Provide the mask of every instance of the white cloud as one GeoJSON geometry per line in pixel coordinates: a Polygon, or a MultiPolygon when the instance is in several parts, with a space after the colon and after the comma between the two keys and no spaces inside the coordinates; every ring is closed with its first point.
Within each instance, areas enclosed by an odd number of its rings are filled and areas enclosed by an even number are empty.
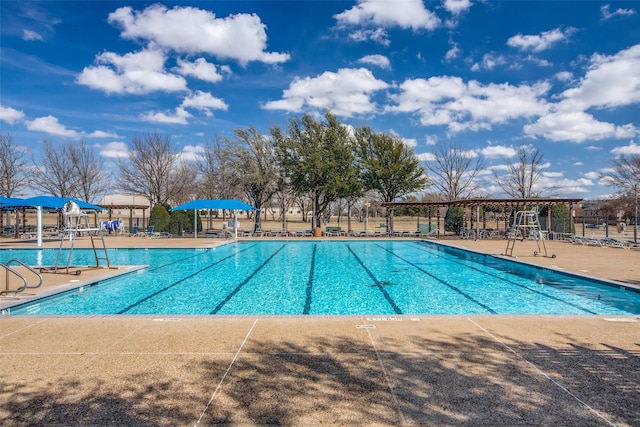
{"type": "Polygon", "coordinates": [[[617,147],[611,150],[611,153],[619,155],[640,155],[640,145],[636,145],[634,141],[630,141],[629,145],[625,146],[617,147]]]}
{"type": "MultiPolygon", "coordinates": [[[[192,76],[204,81],[215,83],[220,81],[224,78],[218,71],[216,65],[208,62],[203,58],[197,58],[194,62],[190,62],[178,59],[178,66],[174,68],[175,71],[184,76],[192,76]]],[[[224,70],[228,70],[228,68],[224,68],[224,70]]]]}
{"type": "Polygon", "coordinates": [[[81,136],[81,133],[74,130],[68,129],[63,125],[59,123],[57,118],[50,115],[43,117],[37,118],[32,121],[26,121],[26,128],[32,131],[39,131],[58,136],[72,138],[77,138],[81,136]]]}
{"type": "Polygon", "coordinates": [[[218,19],[213,12],[192,7],[184,7],[176,6],[170,9],[160,4],[154,4],[141,11],[134,11],[130,6],[122,7],[111,13],[108,18],[109,23],[119,26],[122,30],[121,36],[126,39],[145,40],[166,49],[170,49],[176,52],[190,54],[207,53],[218,57],[236,60],[243,64],[253,61],[258,61],[271,64],[286,62],[290,59],[290,54],[266,52],[267,44],[266,26],[261,21],[260,17],[254,14],[241,13],[218,19]]]}
{"type": "Polygon", "coordinates": [[[426,9],[422,0],[407,0],[399,1],[377,0],[358,0],[356,5],[352,8],[334,16],[340,25],[349,26],[359,25],[363,26],[394,27],[417,30],[423,29],[432,30],[436,28],[440,25],[440,19],[432,12],[426,9]]]}
{"type": "Polygon", "coordinates": [[[572,112],[556,112],[545,115],[541,117],[533,124],[523,126],[525,135],[534,137],[538,135],[553,141],[565,141],[581,143],[590,140],[601,140],[607,138],[619,138],[632,137],[638,133],[638,130],[632,125],[617,126],[613,124],[596,120],[593,116],[582,111],[576,111],[572,112]]]}
{"type": "Polygon", "coordinates": [[[24,114],[23,112],[10,107],[7,107],[0,105],[0,120],[4,121],[9,124],[12,125],[15,123],[24,119],[24,114]]]}
{"type": "Polygon", "coordinates": [[[176,124],[180,124],[184,125],[188,124],[187,119],[193,116],[182,107],[177,107],[173,113],[167,112],[163,112],[149,113],[145,114],[140,117],[144,121],[160,123],[176,124]]]}
{"type": "Polygon", "coordinates": [[[434,154],[430,152],[426,153],[420,153],[416,154],[416,157],[421,161],[434,161],[436,158],[434,154]]]}
{"type": "Polygon", "coordinates": [[[589,188],[594,186],[593,180],[586,178],[573,179],[565,178],[563,172],[543,172],[535,186],[535,189],[548,192],[551,191],[559,196],[569,196],[577,194],[585,194],[590,192],[589,188]]]}
{"type": "Polygon", "coordinates": [[[606,4],[601,7],[601,16],[602,20],[607,20],[617,16],[630,16],[635,14],[637,12],[633,9],[625,9],[619,8],[612,12],[610,10],[610,5],[606,4]]]}
{"type": "Polygon", "coordinates": [[[68,138],[80,138],[84,137],[89,138],[109,138],[118,137],[114,133],[97,130],[90,133],[69,129],[65,126],[59,123],[58,119],[54,116],[48,115],[49,116],[40,117],[30,121],[24,121],[28,130],[43,132],[52,135],[68,138]]]}
{"type": "Polygon", "coordinates": [[[213,115],[211,111],[212,109],[223,110],[227,111],[228,106],[222,99],[214,97],[209,93],[200,91],[196,91],[196,93],[185,98],[180,107],[193,108],[202,111],[209,117],[213,115]]]}
{"type": "Polygon", "coordinates": [[[461,52],[461,50],[458,45],[457,43],[450,42],[451,47],[447,52],[445,56],[445,61],[449,61],[456,58],[460,56],[461,52]]]}
{"type": "Polygon", "coordinates": [[[482,69],[486,70],[490,70],[494,69],[497,65],[504,65],[508,63],[508,61],[505,57],[501,55],[497,55],[493,53],[488,53],[483,55],[483,58],[481,62],[475,62],[471,68],[472,71],[479,71],[482,69]]]}
{"type": "Polygon", "coordinates": [[[358,42],[371,41],[378,43],[385,46],[390,46],[390,41],[387,32],[382,28],[378,28],[376,29],[361,29],[351,32],[348,37],[354,41],[358,42]]]}
{"type": "Polygon", "coordinates": [[[453,15],[459,15],[465,12],[471,8],[472,4],[470,0],[443,0],[443,7],[449,12],[453,15]]]}
{"type": "Polygon", "coordinates": [[[550,106],[549,110],[534,123],[524,127],[524,133],[530,137],[542,136],[553,141],[581,142],[608,139],[634,138],[640,131],[632,123],[622,125],[600,121],[587,111],[594,109],[611,109],[640,103],[640,75],[637,71],[640,67],[640,44],[610,56],[596,54],[592,56],[587,73],[579,80],[575,86],[562,92],[559,96],[560,101],[550,106]]]}
{"type": "Polygon", "coordinates": [[[306,110],[315,111],[329,110],[340,117],[350,117],[356,114],[370,113],[376,110],[375,104],[371,101],[371,97],[374,92],[387,88],[388,84],[375,78],[369,70],[362,68],[356,69],[339,69],[337,73],[328,71],[314,78],[296,78],[290,83],[289,88],[284,90],[282,99],[264,104],[263,108],[270,110],[284,110],[298,113],[306,110]]]}
{"type": "Polygon", "coordinates": [[[124,142],[117,142],[113,141],[115,142],[110,142],[106,144],[101,148],[99,152],[101,156],[109,158],[125,158],[129,157],[129,150],[127,146],[124,142]]]}
{"type": "Polygon", "coordinates": [[[28,41],[43,41],[44,37],[40,34],[34,31],[26,29],[24,29],[22,39],[28,41]]]}
{"type": "Polygon", "coordinates": [[[560,81],[565,82],[571,81],[573,79],[573,75],[571,72],[565,71],[561,71],[563,72],[559,72],[554,75],[555,78],[560,81]]]}
{"type": "Polygon", "coordinates": [[[78,75],[77,82],[95,89],[102,90],[107,93],[114,93],[145,94],[157,91],[173,92],[186,90],[186,82],[183,77],[168,73],[164,70],[165,56],[159,49],[145,49],[138,52],[125,54],[121,56],[112,52],[105,52],[98,55],[95,61],[100,65],[87,67],[78,75]]]}
{"type": "Polygon", "coordinates": [[[437,135],[428,135],[425,137],[425,141],[426,145],[436,145],[438,140],[438,139],[437,135]]]}
{"type": "Polygon", "coordinates": [[[385,111],[414,113],[420,116],[420,122],[424,125],[447,125],[451,133],[466,130],[491,129],[492,124],[504,123],[509,120],[540,115],[546,111],[546,103],[542,98],[549,90],[548,83],[541,83],[530,86],[526,85],[514,86],[507,84],[483,84],[476,81],[463,82],[459,77],[438,76],[427,79],[412,79],[404,81],[399,88],[401,93],[390,96],[396,105],[389,106],[385,111]]]}
{"type": "Polygon", "coordinates": [[[609,108],[629,105],[640,102],[640,49],[640,43],[610,56],[595,54],[591,59],[589,70],[576,87],[564,91],[561,95],[563,101],[559,108],[574,110],[585,110],[592,107],[601,108],[609,108]]]}
{"type": "Polygon", "coordinates": [[[497,158],[502,157],[509,158],[513,157],[517,154],[517,150],[513,147],[498,145],[496,146],[488,146],[481,149],[480,151],[483,156],[487,158],[497,158]]]}
{"type": "Polygon", "coordinates": [[[576,31],[571,27],[564,30],[557,28],[549,31],[543,32],[539,35],[524,35],[520,34],[510,37],[507,42],[507,45],[523,50],[527,50],[536,52],[540,52],[550,48],[554,45],[567,39],[576,31]]]}
{"type": "Polygon", "coordinates": [[[417,145],[417,140],[414,138],[402,138],[403,143],[408,147],[413,148],[415,148],[417,145]]]}
{"type": "Polygon", "coordinates": [[[384,69],[390,69],[391,67],[389,59],[382,55],[377,54],[373,55],[368,55],[363,57],[358,60],[359,63],[373,65],[377,66],[384,69]]]}
{"type": "Polygon", "coordinates": [[[183,161],[198,161],[202,159],[205,151],[204,147],[200,145],[185,145],[181,153],[179,153],[179,159],[183,161]]]}
{"type": "Polygon", "coordinates": [[[583,174],[584,177],[591,180],[596,180],[600,178],[600,173],[596,172],[588,172],[583,174]]]}

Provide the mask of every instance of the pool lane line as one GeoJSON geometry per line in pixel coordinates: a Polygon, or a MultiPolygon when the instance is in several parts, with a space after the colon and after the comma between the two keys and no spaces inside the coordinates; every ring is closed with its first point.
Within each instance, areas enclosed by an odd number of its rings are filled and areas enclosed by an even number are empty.
{"type": "Polygon", "coordinates": [[[432,278],[436,280],[442,284],[448,287],[454,291],[467,299],[473,303],[483,308],[493,315],[498,313],[490,307],[483,303],[477,300],[460,289],[444,280],[443,280],[424,269],[412,262],[388,249],[384,247],[379,244],[375,244],[383,250],[396,257],[432,278]]]}
{"type": "MultiPolygon", "coordinates": [[[[123,309],[116,314],[124,314],[128,311],[144,302],[149,300],[187,280],[192,278],[196,276],[204,271],[217,265],[227,260],[227,259],[235,257],[238,254],[245,251],[250,249],[255,246],[255,244],[246,248],[233,253],[230,255],[220,259],[213,263],[208,265],[201,269],[153,293],[148,295],[142,299],[130,305],[123,309]]],[[[194,257],[184,258],[187,259],[194,257]]],[[[172,263],[168,264],[165,265],[174,264],[172,263]]]]}
{"type": "Polygon", "coordinates": [[[348,243],[346,246],[351,253],[373,281],[374,282],[374,286],[380,290],[384,297],[393,309],[396,314],[403,314],[401,309],[398,307],[393,299],[386,290],[379,283],[379,281],[371,271],[367,268],[363,262],[353,250],[348,243]]]}
{"type": "Polygon", "coordinates": [[[305,303],[303,311],[303,314],[308,315],[311,309],[312,295],[313,281],[315,269],[316,254],[317,250],[317,245],[318,244],[314,243],[313,248],[309,276],[306,288],[306,296],[305,303]]]}
{"type": "Polygon", "coordinates": [[[254,276],[263,268],[280,252],[284,249],[285,245],[284,244],[277,250],[268,258],[257,268],[242,282],[238,285],[236,287],[227,297],[218,304],[210,314],[217,314],[230,299],[236,294],[240,291],[243,286],[253,279],[254,276]]]}
{"type": "MultiPolygon", "coordinates": [[[[532,288],[526,285],[518,283],[507,278],[491,273],[456,260],[452,257],[445,257],[441,255],[436,255],[438,256],[452,262],[495,278],[499,280],[518,287],[560,303],[566,305],[570,306],[586,313],[594,315],[599,314],[575,303],[564,300],[560,298],[532,288]]],[[[518,275],[514,273],[507,271],[503,271],[507,274],[518,275]]],[[[423,250],[430,254],[435,252],[430,250],[423,250]]],[[[418,245],[422,249],[427,249],[422,245],[418,245]]],[[[533,280],[526,277],[517,275],[523,277],[528,280],[533,280]]]]}

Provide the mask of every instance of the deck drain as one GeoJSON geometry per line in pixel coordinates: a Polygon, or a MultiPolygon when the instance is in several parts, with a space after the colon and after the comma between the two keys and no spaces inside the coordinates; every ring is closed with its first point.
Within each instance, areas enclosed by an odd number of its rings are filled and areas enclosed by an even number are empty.
{"type": "Polygon", "coordinates": [[[374,325],[368,325],[364,324],[366,325],[356,325],[356,328],[359,329],[374,329],[377,327],[374,325]]]}
{"type": "Polygon", "coordinates": [[[157,318],[153,320],[159,322],[178,322],[182,320],[181,318],[157,318]]]}
{"type": "Polygon", "coordinates": [[[606,318],[603,320],[611,322],[624,322],[633,323],[637,322],[637,320],[632,318],[606,318]]]}

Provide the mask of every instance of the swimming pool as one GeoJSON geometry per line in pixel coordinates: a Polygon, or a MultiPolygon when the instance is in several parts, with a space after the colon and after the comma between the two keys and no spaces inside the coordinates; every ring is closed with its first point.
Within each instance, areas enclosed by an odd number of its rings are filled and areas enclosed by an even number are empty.
{"type": "MultiPolygon", "coordinates": [[[[5,310],[4,315],[92,315],[133,314],[192,315],[215,314],[333,315],[474,314],[518,314],[623,315],[640,314],[640,294],[594,280],[423,241],[358,241],[279,241],[234,242],[213,248],[181,249],[109,249],[109,256],[113,265],[148,264],[144,270],[5,310]]],[[[46,266],[54,264],[57,250],[12,250],[0,252],[0,262],[17,257],[30,265],[46,266]]],[[[73,264],[92,264],[93,251],[75,249],[73,264]]]]}

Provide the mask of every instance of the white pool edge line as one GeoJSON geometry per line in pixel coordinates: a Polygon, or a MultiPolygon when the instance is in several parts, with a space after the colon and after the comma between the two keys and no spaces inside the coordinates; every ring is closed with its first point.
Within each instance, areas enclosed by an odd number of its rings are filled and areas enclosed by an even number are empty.
{"type": "MultiPolygon", "coordinates": [[[[114,279],[127,274],[131,274],[148,268],[148,265],[126,265],[124,266],[114,266],[109,268],[98,267],[96,268],[115,272],[98,278],[94,278],[83,280],[77,282],[60,285],[53,288],[34,295],[18,294],[19,299],[11,300],[4,302],[0,301],[0,312],[9,309],[26,304],[33,303],[38,301],[44,299],[87,286],[93,286],[105,281],[114,279]]],[[[77,276],[69,275],[70,281],[76,279],[70,279],[77,276]]],[[[50,273],[53,274],[66,274],[64,273],[50,273]]]]}
{"type": "Polygon", "coordinates": [[[539,269],[551,271],[557,273],[575,277],[580,279],[601,282],[606,285],[619,288],[622,287],[630,291],[640,293],[640,285],[636,285],[604,278],[597,277],[579,273],[568,271],[564,269],[530,263],[504,254],[492,254],[478,251],[465,247],[461,247],[444,243],[431,241],[427,240],[427,242],[449,248],[473,253],[482,256],[486,256],[502,260],[516,263],[539,269]]]}

